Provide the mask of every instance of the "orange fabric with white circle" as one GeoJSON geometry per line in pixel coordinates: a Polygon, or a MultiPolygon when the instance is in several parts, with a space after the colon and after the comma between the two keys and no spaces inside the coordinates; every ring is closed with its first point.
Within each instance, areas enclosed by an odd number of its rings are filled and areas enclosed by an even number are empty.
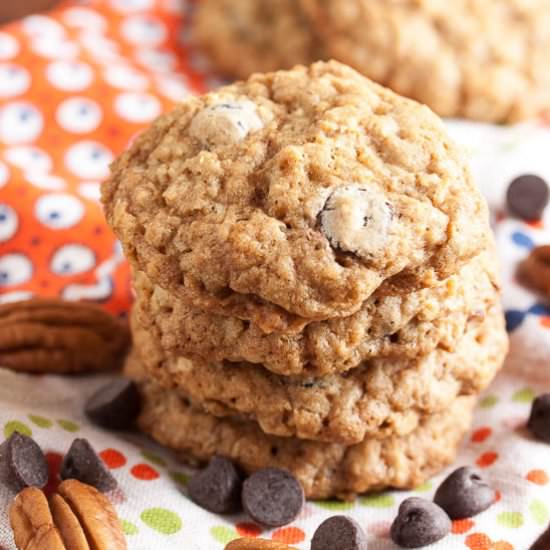
{"type": "Polygon", "coordinates": [[[203,91],[207,80],[193,68],[186,42],[186,19],[177,0],[91,0],[87,2],[67,2],[46,15],[34,15],[0,29],[0,302],[38,295],[98,301],[114,313],[125,313],[131,300],[127,265],[114,237],[106,226],[98,200],[100,183],[109,173],[108,165],[144,127],[163,111],[188,94],[203,91]]]}

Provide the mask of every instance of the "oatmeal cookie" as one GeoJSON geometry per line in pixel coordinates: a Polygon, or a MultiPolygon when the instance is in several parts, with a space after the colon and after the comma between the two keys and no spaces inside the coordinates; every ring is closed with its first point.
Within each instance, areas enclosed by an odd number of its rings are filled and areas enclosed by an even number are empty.
{"type": "Polygon", "coordinates": [[[308,323],[301,331],[264,334],[256,324],[234,317],[224,316],[198,310],[177,299],[158,285],[153,285],[143,272],[136,272],[134,279],[137,296],[134,312],[141,325],[160,332],[160,341],[168,356],[182,356],[197,360],[245,362],[261,364],[270,371],[284,375],[320,376],[328,373],[345,371],[370,358],[392,357],[411,358],[427,354],[437,347],[450,351],[462,336],[469,321],[476,318],[483,319],[487,310],[498,301],[498,278],[495,272],[497,265],[493,252],[487,252],[474,259],[457,273],[434,287],[405,294],[389,296],[377,291],[364,303],[359,311],[348,317],[308,323]]]}
{"type": "Polygon", "coordinates": [[[185,102],[159,119],[112,166],[112,177],[103,185],[102,198],[106,214],[134,267],[145,272],[156,283],[196,308],[253,321],[267,333],[305,323],[303,319],[320,320],[351,315],[381,286],[388,295],[435,285],[486,248],[490,234],[487,207],[457,150],[448,138],[440,120],[424,106],[398,96],[336,62],[322,63],[254,77],[185,102]]]}
{"type": "Polygon", "coordinates": [[[260,366],[240,363],[193,362],[183,357],[167,357],[162,348],[160,333],[143,330],[138,323],[133,323],[134,345],[149,376],[167,389],[175,388],[195,406],[217,417],[231,416],[254,420],[266,434],[339,443],[349,445],[362,441],[365,437],[384,438],[394,434],[404,435],[415,429],[423,416],[444,410],[459,396],[477,394],[489,384],[502,364],[507,350],[507,340],[501,308],[496,306],[483,322],[472,319],[466,332],[452,350],[437,349],[426,356],[414,359],[373,359],[345,373],[299,379],[277,376],[260,366]]]}
{"type": "Polygon", "coordinates": [[[193,40],[221,73],[234,78],[246,78],[253,73],[287,69],[299,64],[307,65],[324,58],[320,43],[316,40],[308,20],[304,16],[298,1],[294,0],[202,0],[197,5],[192,27],[193,40]]]}
{"type": "Polygon", "coordinates": [[[206,462],[216,454],[226,456],[235,461],[248,473],[266,467],[280,467],[291,471],[301,483],[308,498],[317,499],[334,497],[349,498],[367,491],[384,489],[390,487],[410,489],[420,484],[454,460],[459,442],[469,427],[475,397],[459,397],[446,411],[423,418],[417,429],[404,437],[394,436],[384,439],[368,438],[354,446],[278,437],[264,434],[254,422],[228,418],[221,419],[193,407],[177,391],[168,391],[151,380],[145,380],[138,361],[135,356],[130,370],[133,377],[140,380],[144,408],[138,422],[141,429],[163,445],[176,450],[185,461],[206,462]]]}
{"type": "Polygon", "coordinates": [[[550,2],[546,0],[455,0],[448,2],[429,0],[300,0],[317,31],[322,36],[329,55],[349,64],[374,80],[388,86],[397,92],[426,104],[442,116],[453,116],[493,122],[514,121],[533,116],[550,107],[550,72],[548,68],[548,52],[550,48],[550,2]]]}

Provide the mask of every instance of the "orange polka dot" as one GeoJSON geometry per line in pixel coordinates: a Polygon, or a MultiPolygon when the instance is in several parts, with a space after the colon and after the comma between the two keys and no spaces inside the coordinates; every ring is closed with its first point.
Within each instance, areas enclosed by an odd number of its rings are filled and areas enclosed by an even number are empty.
{"type": "Polygon", "coordinates": [[[480,443],[486,440],[492,433],[492,429],[489,427],[482,427],[475,431],[471,437],[471,441],[476,443],[480,443]]]}
{"type": "Polygon", "coordinates": [[[470,530],[475,526],[475,522],[470,519],[462,519],[458,520],[454,520],[452,524],[452,534],[461,534],[465,533],[470,530]]]}
{"type": "Polygon", "coordinates": [[[272,539],[286,544],[296,544],[301,542],[305,539],[305,535],[304,531],[296,527],[287,527],[276,530],[272,535],[272,539]]]}
{"type": "Polygon", "coordinates": [[[550,479],[544,470],[536,470],[536,469],[528,472],[526,479],[538,485],[546,485],[550,479]]]}
{"type": "Polygon", "coordinates": [[[59,473],[63,459],[63,455],[59,453],[55,452],[47,452],[45,456],[48,467],[48,481],[46,485],[43,490],[48,497],[56,491],[60,481],[59,473]]]}
{"type": "Polygon", "coordinates": [[[474,533],[466,537],[465,543],[467,547],[471,550],[490,550],[491,544],[491,539],[486,535],[482,533],[474,533]]]}
{"type": "Polygon", "coordinates": [[[529,226],[536,229],[543,229],[544,227],[543,221],[541,220],[532,220],[526,222],[528,226],[529,226]]]}
{"type": "Polygon", "coordinates": [[[253,538],[257,537],[262,533],[262,529],[257,525],[253,523],[247,522],[241,522],[237,523],[235,527],[238,533],[242,537],[253,537],[253,538]]]}
{"type": "Polygon", "coordinates": [[[550,330],[550,317],[548,316],[543,316],[545,317],[541,317],[540,322],[541,326],[545,328],[549,328],[550,330]]]}
{"type": "Polygon", "coordinates": [[[117,450],[110,448],[100,451],[99,455],[107,466],[111,469],[116,469],[122,467],[126,464],[127,460],[125,456],[117,450]]]}
{"type": "Polygon", "coordinates": [[[500,541],[494,542],[486,535],[482,533],[475,533],[468,536],[465,541],[466,546],[472,550],[514,550],[513,546],[509,543],[505,541],[500,541]]]}
{"type": "Polygon", "coordinates": [[[484,453],[477,459],[476,464],[481,468],[485,468],[491,466],[498,458],[498,454],[494,452],[488,452],[484,453]]]}
{"type": "Polygon", "coordinates": [[[159,478],[159,473],[155,469],[150,466],[146,464],[141,463],[132,467],[131,474],[136,478],[140,480],[153,480],[159,478]]]}
{"type": "Polygon", "coordinates": [[[495,493],[495,497],[494,501],[495,503],[500,501],[502,497],[501,492],[498,490],[496,490],[495,493]]]}

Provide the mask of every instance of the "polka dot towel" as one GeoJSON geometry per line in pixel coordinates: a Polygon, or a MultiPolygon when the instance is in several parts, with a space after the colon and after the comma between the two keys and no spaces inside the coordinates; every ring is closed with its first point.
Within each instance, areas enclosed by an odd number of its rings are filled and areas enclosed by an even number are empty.
{"type": "MultiPolygon", "coordinates": [[[[33,16],[0,29],[0,301],[15,300],[35,294],[95,300],[114,313],[125,314],[130,302],[128,271],[119,247],[105,224],[98,202],[99,182],[107,175],[109,162],[162,111],[185,96],[217,84],[200,55],[187,44],[191,2],[183,0],[90,0],[65,3],[48,15],[33,16]]],[[[464,145],[478,180],[491,205],[504,274],[504,299],[513,347],[507,368],[481,400],[473,427],[462,448],[458,463],[478,465],[498,491],[494,505],[476,518],[454,522],[452,533],[433,549],[526,550],[550,522],[550,447],[532,440],[524,427],[534,395],[550,389],[550,305],[517,284],[514,269],[535,244],[550,243],[550,212],[540,224],[526,224],[505,215],[504,197],[508,181],[521,173],[534,172],[550,180],[550,131],[542,122],[507,128],[450,120],[449,127],[456,140],[464,145]]],[[[49,492],[55,490],[62,455],[76,436],[88,438],[119,482],[120,489],[113,497],[131,550],[169,549],[221,550],[228,541],[242,535],[272,538],[305,550],[316,527],[328,516],[342,512],[354,516],[366,530],[373,549],[393,549],[387,532],[400,502],[412,494],[430,497],[445,474],[409,492],[391,491],[361,498],[355,503],[309,502],[292,525],[268,531],[241,516],[220,517],[206,512],[188,501],[185,486],[191,471],[175,462],[169,454],[138,437],[119,437],[90,425],[82,414],[82,402],[104,379],[43,377],[37,386],[36,379],[0,370],[0,441],[15,430],[32,435],[46,451],[50,470],[49,492]]],[[[7,496],[0,491],[0,548],[14,549],[6,517],[7,496]]]]}

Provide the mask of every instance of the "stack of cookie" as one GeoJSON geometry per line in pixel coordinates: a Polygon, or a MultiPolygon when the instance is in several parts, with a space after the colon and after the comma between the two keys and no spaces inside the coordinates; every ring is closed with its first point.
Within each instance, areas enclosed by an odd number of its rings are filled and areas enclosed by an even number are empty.
{"type": "Polygon", "coordinates": [[[106,214],[133,266],[137,302],[132,313],[134,348],[126,373],[138,381],[143,395],[142,429],[189,460],[202,462],[216,454],[228,456],[249,471],[272,465],[294,472],[310,498],[348,496],[374,489],[415,486],[453,460],[458,445],[469,424],[476,394],[488,385],[501,364],[508,345],[499,303],[495,258],[486,205],[439,119],[427,108],[379,86],[337,62],[321,63],[260,76],[187,101],[157,120],[114,164],[112,176],[102,189],[106,214]]]}
{"type": "Polygon", "coordinates": [[[456,2],[417,0],[201,0],[197,5],[192,31],[195,43],[211,62],[216,70],[231,78],[247,78],[251,73],[290,68],[297,64],[308,64],[321,59],[333,58],[352,66],[367,76],[399,93],[425,103],[441,116],[463,117],[492,122],[514,121],[535,116],[550,109],[550,73],[547,69],[550,44],[550,3],[545,0],[471,0],[456,2]]]}

